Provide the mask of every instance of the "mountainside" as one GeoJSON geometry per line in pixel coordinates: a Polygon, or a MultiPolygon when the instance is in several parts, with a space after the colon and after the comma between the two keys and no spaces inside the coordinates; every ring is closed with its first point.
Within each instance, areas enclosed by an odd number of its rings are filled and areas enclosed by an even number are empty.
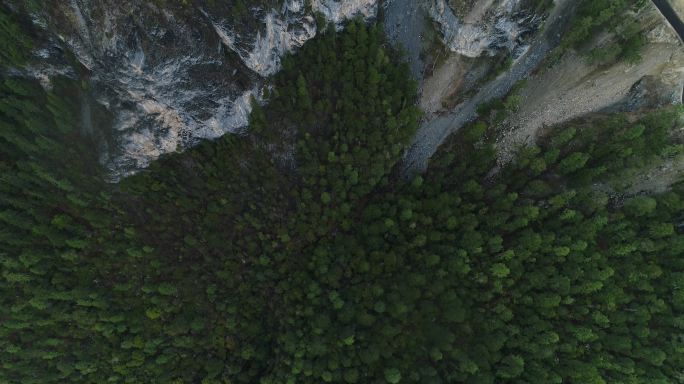
{"type": "MultiPolygon", "coordinates": [[[[551,67],[528,79],[526,86],[519,91],[520,105],[505,124],[510,131],[502,137],[502,148],[512,148],[515,142],[520,143],[535,137],[538,130],[544,126],[551,126],[593,112],[635,111],[682,103],[682,91],[684,84],[684,50],[678,37],[653,5],[648,5],[637,15],[647,42],[638,60],[632,62],[621,60],[609,63],[593,62],[574,52],[567,54],[551,67]]],[[[613,38],[610,33],[605,33],[590,43],[584,50],[610,50],[608,46],[613,38]]]]}
{"type": "Polygon", "coordinates": [[[328,0],[314,1],[305,6],[303,0],[274,1],[196,4],[190,2],[92,1],[70,0],[44,7],[28,5],[25,10],[41,35],[40,45],[34,48],[32,65],[26,72],[49,88],[51,76],[65,75],[89,85],[83,93],[83,124],[100,136],[102,159],[114,180],[147,166],[160,155],[185,149],[203,139],[213,139],[229,132],[236,132],[247,126],[251,98],[261,99],[265,78],[279,70],[281,57],[315,36],[318,27],[314,15],[319,12],[329,21],[339,24],[357,15],[367,18],[376,15],[378,5],[372,0],[344,1],[328,0]],[[93,117],[96,104],[104,115],[93,117]]]}
{"type": "MultiPolygon", "coordinates": [[[[607,26],[570,48],[566,42],[576,36],[578,2],[557,0],[541,8],[525,8],[525,2],[493,1],[455,2],[461,4],[461,20],[442,2],[415,3],[431,15],[438,14],[437,25],[449,14],[456,31],[469,20],[480,18],[473,27],[479,31],[493,30],[485,41],[508,41],[503,57],[490,49],[479,51],[479,59],[472,60],[473,52],[456,49],[458,42],[448,39],[448,31],[438,36],[445,45],[436,52],[432,51],[427,54],[437,57],[424,79],[421,95],[421,104],[427,115],[406,157],[409,169],[425,169],[429,158],[449,135],[478,116],[477,107],[504,97],[513,89],[515,94],[508,96],[516,105],[502,123],[497,121],[499,147],[504,162],[519,145],[534,142],[538,129],[597,112],[633,111],[680,103],[684,80],[683,47],[673,29],[652,3],[645,2],[632,10],[624,6],[619,12],[626,15],[624,24],[617,27],[607,26]],[[517,39],[496,40],[498,26],[502,24],[502,13],[509,10],[524,22],[509,30],[508,36],[519,36],[516,31],[529,30],[517,39]],[[628,58],[615,51],[627,34],[638,37],[645,47],[633,58],[628,58]],[[543,27],[534,31],[541,19],[543,27]],[[525,27],[526,19],[532,26],[525,27]],[[511,46],[513,40],[519,44],[511,46]]],[[[467,40],[472,43],[478,42],[476,38],[467,40]]]]}
{"type": "Polygon", "coordinates": [[[666,0],[404,0],[216,1],[8,0],[0,3],[0,383],[321,384],[676,383],[681,381],[684,362],[684,110],[681,104],[684,25],[666,0]]]}
{"type": "MultiPolygon", "coordinates": [[[[102,163],[106,166],[113,181],[135,172],[163,154],[189,148],[202,139],[212,139],[230,132],[240,132],[247,124],[252,99],[259,101],[268,85],[265,79],[279,70],[282,56],[299,48],[329,21],[341,26],[344,21],[357,16],[367,19],[376,16],[379,8],[389,37],[405,48],[414,75],[421,85],[421,106],[427,115],[407,161],[424,169],[427,159],[446,136],[474,117],[476,105],[505,96],[518,80],[528,79],[561,40],[573,16],[574,3],[565,1],[491,0],[466,1],[424,0],[392,0],[381,3],[371,0],[263,1],[256,3],[145,2],[130,1],[123,5],[108,2],[72,0],[45,7],[15,4],[11,6],[28,14],[42,38],[24,75],[38,78],[48,88],[53,77],[65,75],[86,84],[82,93],[82,126],[98,138],[102,163]]],[[[533,136],[538,128],[622,104],[625,110],[678,102],[677,89],[682,89],[682,47],[664,19],[650,3],[636,16],[649,44],[638,64],[617,60],[607,64],[591,61],[573,49],[537,71],[526,86],[516,91],[528,103],[506,120],[501,141],[504,153],[533,136]]],[[[579,49],[586,52],[610,43],[615,33],[607,30],[579,49]]]]}

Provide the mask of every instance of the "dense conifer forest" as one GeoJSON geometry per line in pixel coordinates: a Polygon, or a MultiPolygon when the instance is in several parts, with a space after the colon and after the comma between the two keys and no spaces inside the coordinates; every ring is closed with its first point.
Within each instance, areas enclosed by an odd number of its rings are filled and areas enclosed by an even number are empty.
{"type": "Polygon", "coordinates": [[[682,109],[668,108],[647,113],[589,119],[550,129],[534,147],[522,148],[513,162],[500,165],[484,119],[459,132],[432,160],[428,172],[406,180],[400,159],[422,117],[415,104],[416,88],[398,53],[385,40],[381,27],[354,21],[341,33],[331,27],[283,62],[283,70],[273,77],[266,107],[255,103],[248,132],[202,143],[190,151],[162,158],[145,171],[114,184],[106,184],[93,147],[80,133],[77,100],[80,84],[64,77],[48,90],[5,69],[23,66],[31,37],[8,13],[0,13],[2,73],[0,80],[0,383],[259,383],[263,384],[300,383],[674,383],[684,379],[684,206],[681,183],[661,194],[629,193],[629,181],[681,153],[681,142],[673,133],[682,109]]]}

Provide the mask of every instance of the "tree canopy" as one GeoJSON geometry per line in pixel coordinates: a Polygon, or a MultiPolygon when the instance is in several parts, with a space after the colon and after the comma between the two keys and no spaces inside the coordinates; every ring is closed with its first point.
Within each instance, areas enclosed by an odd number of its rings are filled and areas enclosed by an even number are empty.
{"type": "Polygon", "coordinates": [[[438,153],[426,174],[406,182],[395,173],[420,117],[410,72],[384,38],[381,26],[352,21],[342,33],[330,28],[283,62],[283,70],[273,78],[267,107],[255,103],[248,133],[205,142],[184,153],[169,155],[119,184],[105,184],[88,143],[78,133],[76,85],[64,78],[49,92],[34,81],[2,74],[0,90],[0,382],[5,383],[472,383],[668,383],[680,380],[684,353],[684,252],[682,185],[675,185],[666,193],[629,195],[624,181],[682,152],[670,133],[681,111],[667,108],[633,119],[617,116],[559,128],[542,137],[535,147],[522,148],[513,163],[497,168],[495,148],[484,139],[482,121],[465,129],[438,153]]]}

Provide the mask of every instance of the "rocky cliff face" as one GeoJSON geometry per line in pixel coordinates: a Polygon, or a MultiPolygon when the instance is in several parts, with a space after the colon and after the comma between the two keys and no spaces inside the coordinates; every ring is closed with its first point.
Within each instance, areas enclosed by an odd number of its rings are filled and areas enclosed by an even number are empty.
{"type": "Polygon", "coordinates": [[[147,1],[68,0],[30,11],[33,22],[47,37],[35,51],[36,61],[25,73],[40,79],[45,87],[50,87],[51,78],[57,75],[66,75],[91,84],[84,105],[84,125],[93,125],[90,118],[92,104],[100,105],[108,112],[111,123],[94,127],[102,136],[102,161],[108,168],[114,180],[143,168],[162,154],[181,150],[203,139],[215,138],[229,132],[236,132],[247,125],[251,98],[259,99],[264,78],[278,71],[282,56],[302,45],[317,34],[314,13],[320,12],[330,21],[340,24],[347,19],[358,15],[367,19],[376,15],[377,0],[314,0],[307,5],[304,0],[270,1],[252,2],[250,7],[239,12],[227,5],[207,7],[147,1]],[[74,55],[80,65],[74,66],[64,55],[74,55]]]}
{"type": "Polygon", "coordinates": [[[467,57],[476,57],[486,54],[492,54],[502,49],[508,49],[514,57],[519,57],[528,48],[522,37],[534,30],[538,25],[540,18],[520,7],[521,1],[517,0],[478,0],[467,11],[464,17],[460,18],[445,0],[432,0],[428,6],[428,12],[431,19],[438,24],[441,32],[441,39],[450,51],[454,52],[467,57]]]}
{"type": "MultiPolygon", "coordinates": [[[[639,16],[649,41],[640,63],[617,62],[607,66],[592,65],[579,54],[570,51],[554,66],[530,75],[560,39],[574,0],[555,0],[555,6],[549,13],[528,6],[537,2],[516,0],[262,0],[246,2],[250,6],[239,8],[236,2],[107,0],[63,0],[46,7],[22,8],[27,2],[15,0],[8,4],[30,14],[32,22],[44,37],[33,53],[35,60],[20,74],[37,78],[48,89],[56,76],[68,76],[83,83],[82,122],[85,131],[101,138],[102,163],[109,169],[113,181],[143,168],[163,154],[185,149],[199,141],[242,130],[247,124],[252,100],[259,100],[267,77],[279,71],[281,56],[294,50],[316,35],[316,12],[338,25],[352,17],[373,18],[382,6],[388,37],[405,47],[414,74],[421,84],[421,104],[427,116],[414,144],[420,149],[414,153],[424,164],[444,138],[475,117],[476,104],[505,95],[517,80],[530,80],[520,92],[521,108],[507,119],[499,142],[504,154],[520,143],[532,141],[538,129],[592,112],[643,108],[681,101],[684,55],[679,41],[657,10],[651,5],[639,16]],[[435,30],[443,52],[430,52],[429,31],[435,30]],[[502,58],[508,58],[510,66],[498,68],[498,76],[484,76],[495,71],[502,58]]],[[[670,0],[675,8],[684,13],[684,0],[670,0]]],[[[596,47],[612,38],[609,33],[595,39],[596,47]]]]}

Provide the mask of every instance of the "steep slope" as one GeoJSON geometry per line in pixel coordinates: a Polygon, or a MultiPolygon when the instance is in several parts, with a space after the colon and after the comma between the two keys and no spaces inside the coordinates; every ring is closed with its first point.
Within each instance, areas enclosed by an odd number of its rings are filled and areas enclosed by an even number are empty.
{"type": "Polygon", "coordinates": [[[29,13],[35,28],[41,31],[44,38],[33,53],[35,63],[23,75],[41,79],[46,88],[56,76],[66,76],[90,85],[84,101],[84,115],[91,115],[87,108],[101,106],[105,115],[94,124],[87,118],[87,126],[95,125],[102,143],[102,160],[114,180],[143,168],[161,155],[185,149],[204,139],[213,139],[229,132],[238,132],[247,125],[251,98],[259,99],[267,76],[279,71],[281,57],[297,48],[316,35],[317,25],[314,15],[318,13],[338,25],[355,16],[370,18],[377,13],[377,0],[316,0],[307,4],[302,0],[252,2],[248,9],[242,2],[155,2],[127,1],[123,3],[104,0],[71,0],[44,6],[25,6],[20,1],[13,6],[17,11],[29,13]]]}
{"type": "MultiPolygon", "coordinates": [[[[631,110],[681,103],[682,89],[684,82],[684,50],[680,41],[672,28],[653,5],[649,4],[639,16],[647,38],[647,43],[641,54],[641,59],[634,63],[619,61],[607,66],[599,63],[595,64],[574,52],[570,52],[552,67],[529,79],[526,87],[519,93],[520,99],[519,108],[506,123],[509,131],[502,136],[500,144],[504,157],[508,159],[516,145],[534,140],[537,131],[542,127],[557,124],[590,113],[610,108],[610,110],[631,110]]],[[[607,34],[593,43],[600,46],[602,40],[612,38],[607,34]]]]}
{"type": "MultiPolygon", "coordinates": [[[[467,31],[487,31],[487,24],[482,23],[482,15],[500,15],[511,2],[479,1],[470,2],[470,7],[460,8],[460,15],[443,2],[435,1],[424,5],[426,11],[440,27],[441,37],[447,51],[455,51],[436,63],[431,71],[426,71],[421,91],[421,105],[426,114],[412,147],[406,154],[405,161],[409,173],[425,170],[429,159],[448,136],[478,118],[477,105],[505,97],[517,82],[516,105],[502,124],[495,128],[502,132],[497,140],[503,162],[507,161],[521,144],[532,143],[541,127],[557,124],[594,112],[630,111],[680,103],[684,84],[684,49],[670,25],[653,4],[649,3],[617,29],[593,28],[600,31],[579,48],[554,48],[566,39],[570,26],[577,22],[572,16],[580,2],[556,0],[551,11],[545,18],[543,31],[532,35],[519,48],[520,56],[513,55],[512,65],[492,78],[483,75],[492,68],[491,60],[481,57],[474,60],[467,56],[477,56],[490,46],[480,40],[493,38],[491,34],[476,35],[467,31]],[[636,19],[645,43],[638,60],[624,58],[606,59],[615,48],[616,35],[624,33],[621,28],[634,28],[629,22],[636,19]],[[468,27],[471,20],[476,20],[475,25],[468,27]]],[[[509,36],[515,36],[515,28],[509,29],[509,36]]],[[[529,17],[538,20],[543,14],[529,17]]],[[[515,49],[508,45],[508,51],[514,53],[515,49]]],[[[680,3],[674,2],[676,7],[684,8],[680,3]]],[[[518,41],[504,38],[498,41],[518,41]]]]}
{"type": "MultiPolygon", "coordinates": [[[[106,166],[113,181],[136,172],[163,154],[184,150],[204,139],[214,139],[226,133],[239,133],[246,126],[252,99],[260,100],[271,75],[279,71],[282,57],[315,36],[319,27],[316,13],[340,26],[351,17],[373,18],[380,5],[378,0],[286,0],[261,0],[245,5],[245,1],[217,2],[192,1],[118,2],[103,0],[71,0],[40,7],[37,2],[9,1],[17,12],[28,14],[43,40],[32,51],[33,58],[27,68],[13,74],[37,78],[47,90],[55,78],[66,77],[82,84],[81,130],[94,136],[99,143],[100,161],[106,166]]],[[[551,68],[541,70],[539,66],[564,36],[578,1],[557,0],[548,12],[549,1],[507,0],[446,1],[442,0],[390,0],[381,2],[386,32],[392,41],[404,46],[413,74],[420,84],[420,105],[426,113],[412,150],[406,154],[407,169],[422,170],[443,139],[477,117],[477,105],[504,97],[519,80],[530,78],[527,86],[520,91],[520,109],[506,120],[506,132],[500,139],[504,154],[529,139],[543,125],[555,124],[590,112],[640,108],[678,101],[672,92],[681,87],[681,49],[663,18],[650,6],[639,16],[649,42],[639,63],[630,64],[622,60],[609,65],[589,63],[580,51],[570,50],[551,68]]],[[[612,41],[610,31],[596,36],[594,47],[612,41]]],[[[674,7],[684,8],[678,0],[674,7]]]]}
{"type": "MultiPolygon", "coordinates": [[[[437,116],[428,116],[421,126],[414,140],[411,148],[405,156],[406,165],[409,172],[422,171],[426,169],[429,158],[433,155],[439,146],[449,135],[477,117],[476,109],[478,105],[487,101],[505,96],[516,82],[528,76],[542,61],[545,57],[559,42],[560,30],[562,31],[565,14],[571,6],[571,2],[563,0],[558,0],[554,9],[548,19],[546,28],[542,34],[533,41],[532,45],[513,65],[511,69],[479,89],[473,97],[467,99],[445,114],[437,116]]],[[[423,94],[430,91],[423,88],[423,94]]]]}

